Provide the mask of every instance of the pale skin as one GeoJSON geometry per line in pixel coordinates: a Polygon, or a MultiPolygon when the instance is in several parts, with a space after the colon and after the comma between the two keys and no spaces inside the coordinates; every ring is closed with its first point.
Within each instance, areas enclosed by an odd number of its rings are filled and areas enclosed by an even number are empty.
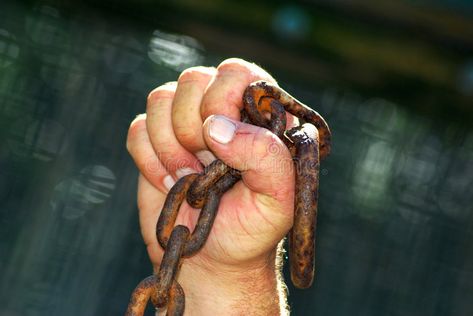
{"type": "MultiPolygon", "coordinates": [[[[268,73],[256,65],[240,59],[232,58],[224,61],[216,67],[195,67],[184,70],[176,81],[158,87],[149,94],[145,114],[140,115],[131,123],[128,134],[127,147],[140,172],[138,187],[138,205],[141,230],[150,259],[155,269],[159,267],[163,252],[156,239],[155,227],[160,211],[170,187],[179,177],[192,172],[199,172],[216,157],[232,167],[242,171],[242,180],[223,196],[213,228],[205,245],[195,256],[184,260],[178,279],[186,294],[186,315],[287,315],[284,285],[280,275],[277,252],[278,244],[293,225],[294,172],[290,153],[282,142],[268,130],[239,122],[243,91],[250,82],[261,80],[276,82],[268,73]]],[[[188,226],[192,230],[198,218],[198,211],[183,204],[176,223],[188,226]]],[[[297,119],[288,114],[288,128],[298,124],[297,119]]]]}

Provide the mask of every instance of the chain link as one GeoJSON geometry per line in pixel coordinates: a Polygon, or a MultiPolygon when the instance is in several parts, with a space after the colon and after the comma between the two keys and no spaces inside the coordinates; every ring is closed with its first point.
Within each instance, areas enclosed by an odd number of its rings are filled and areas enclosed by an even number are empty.
{"type": "MultiPolygon", "coordinates": [[[[325,120],[316,112],[298,101],[276,85],[261,80],[249,85],[243,95],[244,108],[241,112],[241,120],[270,130],[284,142],[290,151],[293,158],[296,176],[294,224],[288,235],[291,277],[295,286],[301,288],[309,288],[313,282],[315,270],[315,237],[318,197],[320,159],[324,159],[330,153],[331,133],[325,120]],[[286,111],[297,117],[302,123],[309,123],[286,130],[286,111]],[[269,114],[269,119],[265,114],[269,114]]],[[[142,316],[147,304],[150,299],[157,308],[167,307],[167,316],[176,316],[184,314],[185,300],[184,292],[176,279],[183,257],[193,256],[203,247],[209,235],[218,210],[219,203],[222,195],[241,179],[240,172],[228,166],[220,160],[215,160],[200,174],[190,174],[177,181],[168,194],[156,226],[156,233],[159,244],[165,251],[159,270],[156,274],[145,279],[136,287],[131,297],[126,316],[142,316]],[[174,226],[181,205],[185,198],[191,207],[201,209],[196,227],[192,233],[183,225],[174,226]]]]}

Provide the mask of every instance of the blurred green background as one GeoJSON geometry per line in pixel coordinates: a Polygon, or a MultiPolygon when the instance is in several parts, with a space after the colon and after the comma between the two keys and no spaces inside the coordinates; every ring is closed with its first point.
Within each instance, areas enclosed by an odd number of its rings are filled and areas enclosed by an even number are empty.
{"type": "Polygon", "coordinates": [[[147,93],[154,87],[177,78],[181,70],[194,65],[216,65],[227,57],[241,57],[255,62],[272,73],[286,90],[320,112],[333,129],[333,154],[322,164],[316,282],[311,289],[303,291],[289,287],[289,300],[294,315],[334,315],[465,316],[473,314],[473,5],[471,1],[344,0],[300,1],[154,1],[150,0],[82,1],[24,1],[2,0],[0,7],[0,251],[0,315],[119,315],[124,313],[132,289],[151,269],[139,231],[135,198],[137,172],[124,147],[128,125],[135,115],[144,111],[147,93]]]}

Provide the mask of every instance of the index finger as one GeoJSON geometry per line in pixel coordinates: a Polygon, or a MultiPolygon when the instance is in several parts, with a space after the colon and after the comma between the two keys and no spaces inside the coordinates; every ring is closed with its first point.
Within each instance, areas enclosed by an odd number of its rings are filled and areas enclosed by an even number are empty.
{"type": "MultiPolygon", "coordinates": [[[[264,80],[273,83],[277,85],[276,80],[267,72],[257,65],[238,58],[231,58],[222,62],[217,68],[217,73],[213,80],[209,85],[205,94],[202,100],[201,112],[202,120],[205,121],[209,116],[217,114],[225,116],[235,120],[240,120],[240,111],[243,107],[242,99],[244,91],[250,83],[260,80],[264,80]]],[[[297,118],[287,112],[287,129],[299,124],[297,118]]]]}
{"type": "Polygon", "coordinates": [[[217,67],[217,73],[214,79],[209,85],[202,101],[201,114],[203,121],[211,115],[219,114],[237,120],[240,118],[240,111],[243,107],[242,98],[245,88],[251,83],[258,80],[265,80],[276,84],[275,79],[268,73],[254,63],[250,63],[244,60],[236,58],[232,58],[224,61],[217,67]]]}

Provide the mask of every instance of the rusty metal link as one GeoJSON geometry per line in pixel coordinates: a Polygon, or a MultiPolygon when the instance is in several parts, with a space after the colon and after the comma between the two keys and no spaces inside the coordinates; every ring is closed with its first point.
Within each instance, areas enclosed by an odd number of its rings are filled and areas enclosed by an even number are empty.
{"type": "Polygon", "coordinates": [[[314,278],[315,268],[315,236],[318,201],[319,171],[320,168],[318,131],[313,127],[313,131],[307,123],[301,126],[293,128],[287,131],[286,136],[295,144],[295,155],[293,159],[295,166],[296,179],[294,217],[294,223],[288,238],[290,246],[289,250],[291,279],[294,285],[299,288],[307,288],[311,286],[314,278]]]}
{"type": "Polygon", "coordinates": [[[259,126],[268,127],[269,121],[262,113],[273,113],[275,107],[279,104],[283,106],[285,110],[298,118],[303,123],[309,123],[315,126],[318,130],[320,142],[319,147],[320,158],[323,159],[329,155],[331,148],[331,133],[328,125],[319,113],[305,105],[290,95],[285,91],[276,85],[263,81],[258,81],[249,85],[244,92],[243,99],[244,108],[250,121],[254,124],[259,126]],[[279,102],[271,102],[276,99],[279,102]]]}
{"type": "MultiPolygon", "coordinates": [[[[258,81],[249,85],[243,95],[244,108],[241,112],[241,121],[269,129],[285,143],[293,158],[296,176],[296,184],[294,210],[294,224],[289,234],[289,247],[291,278],[296,287],[307,288],[313,283],[315,268],[315,237],[318,197],[320,160],[325,158],[330,152],[331,133],[325,120],[315,111],[301,103],[277,86],[263,81],[258,81]],[[286,112],[293,114],[304,124],[286,131],[286,112]]],[[[167,306],[167,315],[172,316],[183,315],[185,300],[184,291],[176,280],[182,257],[190,257],[199,251],[204,245],[209,235],[218,210],[219,203],[222,195],[241,179],[240,172],[228,166],[220,160],[216,160],[204,169],[204,173],[187,175],[179,180],[169,192],[156,226],[156,233],[159,244],[165,251],[159,270],[155,276],[148,277],[139,284],[132,295],[126,316],[143,315],[147,303],[150,298],[156,307],[167,306]],[[201,208],[199,218],[192,234],[187,227],[180,225],[174,226],[181,206],[185,199],[192,208],[201,208]]]]}
{"type": "Polygon", "coordinates": [[[173,229],[170,237],[157,275],[156,286],[156,299],[155,303],[157,307],[162,307],[166,305],[170,296],[171,285],[176,282],[175,277],[180,267],[182,254],[186,243],[190,233],[187,227],[182,225],[178,225],[173,229]]]}
{"type": "Polygon", "coordinates": [[[260,126],[265,126],[282,139],[292,154],[296,171],[296,180],[294,212],[294,223],[289,236],[289,250],[291,279],[294,285],[299,288],[307,288],[312,285],[315,272],[315,233],[318,202],[319,168],[320,160],[329,155],[331,147],[331,132],[325,120],[315,111],[306,106],[291,96],[281,88],[263,81],[259,81],[251,84],[245,91],[243,97],[244,109],[250,122],[260,126]],[[297,117],[304,124],[284,132],[284,136],[280,135],[280,127],[283,123],[280,115],[275,114],[285,110],[297,117]],[[271,117],[270,123],[263,113],[270,113],[271,117]],[[308,124],[312,124],[316,128],[312,129],[308,124]],[[277,126],[277,130],[273,130],[273,126],[277,126]],[[279,124],[273,120],[280,120],[279,124]]]}
{"type": "Polygon", "coordinates": [[[167,306],[167,310],[166,315],[168,316],[179,315],[183,315],[185,307],[185,295],[183,289],[180,284],[176,281],[174,279],[174,281],[169,292],[169,302],[167,306]]]}
{"type": "MultiPolygon", "coordinates": [[[[148,302],[150,299],[156,307],[158,305],[156,287],[158,280],[157,276],[152,275],[140,282],[133,292],[125,315],[130,316],[143,316],[148,302]]],[[[185,297],[183,289],[177,281],[174,280],[169,291],[169,303],[167,307],[167,315],[182,315],[185,307],[185,297]]]]}
{"type": "Polygon", "coordinates": [[[192,207],[197,208],[202,208],[208,194],[208,191],[220,178],[232,169],[219,159],[218,158],[205,168],[204,172],[198,176],[192,184],[187,192],[187,201],[192,207]]]}
{"type": "Polygon", "coordinates": [[[148,302],[155,291],[156,281],[156,276],[153,275],[146,278],[140,282],[134,290],[130,299],[130,301],[125,315],[130,316],[139,316],[143,315],[148,302]]]}
{"type": "Polygon", "coordinates": [[[201,211],[195,228],[185,246],[183,256],[188,257],[193,255],[203,247],[209,235],[217,213],[220,200],[222,195],[231,188],[234,184],[240,180],[239,172],[235,171],[233,172],[229,172],[220,178],[213,187],[209,189],[206,201],[201,211]]]}
{"type": "Polygon", "coordinates": [[[185,198],[188,189],[192,182],[197,178],[198,174],[190,174],[179,179],[176,183],[170,190],[166,199],[159,218],[156,227],[156,231],[157,239],[162,248],[166,250],[168,241],[173,230],[176,219],[181,205],[185,198]]]}
{"type": "MultiPolygon", "coordinates": [[[[209,234],[217,212],[220,199],[223,193],[233,186],[240,178],[239,172],[230,168],[228,172],[215,181],[215,184],[206,191],[206,200],[199,215],[198,221],[189,239],[185,245],[183,256],[190,256],[197,252],[205,243],[209,234]]],[[[191,174],[181,178],[171,189],[166,200],[157,223],[156,232],[158,241],[163,249],[167,250],[167,244],[174,227],[181,205],[185,198],[192,183],[199,179],[199,174],[191,174]]]]}

